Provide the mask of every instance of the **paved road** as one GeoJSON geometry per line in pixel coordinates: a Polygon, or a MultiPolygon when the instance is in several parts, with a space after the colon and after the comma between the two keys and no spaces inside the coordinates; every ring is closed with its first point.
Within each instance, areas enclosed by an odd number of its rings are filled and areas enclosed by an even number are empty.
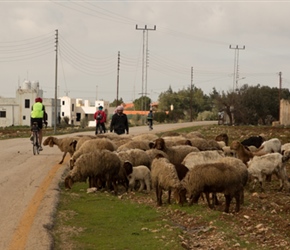
{"type": "MultiPolygon", "coordinates": [[[[51,249],[51,244],[52,240],[48,231],[52,226],[52,219],[58,199],[59,189],[58,184],[61,179],[64,172],[67,168],[68,156],[62,165],[57,164],[63,155],[57,147],[45,147],[40,155],[34,156],[32,152],[32,146],[28,138],[17,139],[1,140],[0,143],[0,168],[1,172],[0,177],[0,195],[1,199],[0,214],[0,249],[3,250],[9,249],[14,250],[20,250],[24,249],[31,250],[44,250],[51,249]]],[[[184,123],[160,125],[155,125],[153,131],[149,132],[147,126],[134,127],[130,129],[130,134],[133,135],[144,133],[156,133],[180,128],[200,125],[217,124],[217,122],[193,122],[191,123],[184,123]]],[[[93,134],[93,132],[85,132],[81,134],[93,134]]]]}

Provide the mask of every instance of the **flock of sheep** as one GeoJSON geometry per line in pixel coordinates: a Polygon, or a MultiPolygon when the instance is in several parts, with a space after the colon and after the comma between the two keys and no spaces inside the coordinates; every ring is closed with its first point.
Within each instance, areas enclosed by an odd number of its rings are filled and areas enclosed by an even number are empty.
{"type": "Polygon", "coordinates": [[[253,136],[243,141],[233,141],[230,146],[227,134],[221,134],[210,140],[205,139],[203,135],[198,132],[183,134],[169,132],[160,137],[153,134],[142,134],[137,136],[119,135],[111,133],[94,136],[72,136],[63,138],[47,137],[42,145],[56,146],[63,152],[63,156],[59,163],[62,164],[67,153],[70,153],[69,172],[65,179],[65,187],[70,189],[75,182],[88,182],[89,188],[112,190],[117,196],[121,184],[127,192],[134,190],[151,192],[152,188],[156,193],[157,206],[161,206],[163,202],[162,196],[164,191],[168,191],[167,203],[171,203],[171,193],[178,204],[182,205],[187,202],[191,205],[205,196],[208,206],[212,208],[219,203],[217,194],[222,193],[225,198],[225,212],[229,213],[231,200],[235,198],[235,212],[239,211],[244,201],[244,188],[251,180],[254,185],[258,181],[263,192],[264,190],[263,183],[265,179],[270,181],[272,173],[276,175],[280,182],[279,190],[285,189],[289,192],[289,184],[285,164],[290,156],[290,143],[282,145],[279,139],[275,138],[267,140],[260,136],[253,136]]]}

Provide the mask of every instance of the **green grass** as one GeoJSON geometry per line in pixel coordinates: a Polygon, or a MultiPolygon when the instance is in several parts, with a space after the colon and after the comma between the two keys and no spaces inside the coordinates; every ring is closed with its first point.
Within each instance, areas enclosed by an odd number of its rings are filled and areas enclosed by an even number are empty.
{"type": "Polygon", "coordinates": [[[75,247],[69,249],[103,249],[101,250],[111,249],[181,249],[177,236],[181,233],[179,229],[170,224],[163,215],[150,206],[142,205],[126,200],[121,199],[109,193],[103,193],[99,192],[91,194],[87,194],[84,190],[87,188],[87,184],[75,184],[72,190],[68,191],[62,191],[56,219],[56,223],[54,231],[55,243],[55,249],[63,249],[68,244],[75,247]]]}

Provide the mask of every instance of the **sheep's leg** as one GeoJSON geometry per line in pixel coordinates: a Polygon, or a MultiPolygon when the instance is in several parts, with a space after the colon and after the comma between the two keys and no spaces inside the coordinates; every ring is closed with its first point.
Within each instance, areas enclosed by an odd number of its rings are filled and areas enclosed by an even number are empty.
{"type": "Polygon", "coordinates": [[[244,193],[243,190],[242,188],[242,190],[236,193],[235,196],[236,203],[235,212],[239,212],[240,209],[241,199],[240,199],[243,193],[244,193]]]}
{"type": "Polygon", "coordinates": [[[226,200],[225,208],[224,212],[227,213],[229,213],[229,209],[232,197],[229,195],[224,195],[226,200]]]}
{"type": "Polygon", "coordinates": [[[148,179],[145,180],[146,189],[149,193],[151,189],[150,184],[150,180],[148,179]]]}
{"type": "Polygon", "coordinates": [[[67,153],[68,152],[64,152],[62,159],[59,163],[60,164],[62,164],[67,153]]]}
{"type": "Polygon", "coordinates": [[[157,206],[161,206],[162,204],[162,190],[161,189],[157,184],[155,188],[157,201],[157,206]]]}
{"type": "Polygon", "coordinates": [[[211,204],[210,201],[209,192],[205,192],[206,199],[208,204],[209,208],[213,209],[214,208],[214,204],[211,204]]]}
{"type": "Polygon", "coordinates": [[[144,180],[139,180],[140,184],[139,190],[137,191],[142,192],[140,191],[144,190],[144,184],[145,186],[144,180]]]}
{"type": "Polygon", "coordinates": [[[171,204],[171,189],[169,189],[168,192],[168,199],[167,200],[168,204],[171,204]]]}
{"type": "Polygon", "coordinates": [[[217,197],[217,194],[216,193],[212,193],[212,197],[213,205],[219,205],[219,201],[217,197]]]}

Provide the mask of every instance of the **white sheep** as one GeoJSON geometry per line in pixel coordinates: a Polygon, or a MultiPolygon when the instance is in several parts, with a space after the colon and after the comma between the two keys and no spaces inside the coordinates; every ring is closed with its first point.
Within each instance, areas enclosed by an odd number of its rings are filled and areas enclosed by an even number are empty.
{"type": "Polygon", "coordinates": [[[77,151],[75,151],[70,160],[70,169],[72,169],[76,160],[83,154],[86,153],[99,151],[105,149],[110,151],[114,151],[116,150],[116,146],[110,139],[104,138],[98,138],[96,139],[86,140],[80,147],[77,151]]]}
{"type": "Polygon", "coordinates": [[[255,179],[254,183],[253,188],[255,187],[256,180],[258,180],[260,184],[261,190],[264,191],[263,184],[263,177],[266,175],[271,175],[273,172],[278,177],[280,184],[279,190],[282,190],[286,183],[288,189],[289,184],[288,181],[285,167],[283,163],[287,160],[288,160],[289,156],[287,158],[283,158],[283,156],[279,153],[270,153],[265,155],[259,156],[254,156],[248,163],[248,171],[250,175],[251,176],[255,179]]]}
{"type": "Polygon", "coordinates": [[[151,189],[151,173],[148,167],[143,165],[139,165],[141,166],[136,166],[132,167],[132,173],[131,173],[127,176],[129,183],[129,189],[132,190],[133,190],[136,184],[136,182],[138,182],[140,183],[139,192],[143,191],[146,185],[146,189],[149,193],[151,189]]]}
{"type": "Polygon", "coordinates": [[[65,186],[70,189],[75,182],[85,182],[89,177],[89,188],[97,187],[97,179],[106,179],[106,187],[109,188],[113,185],[115,194],[116,195],[118,191],[116,181],[118,179],[121,166],[121,162],[118,156],[114,153],[110,151],[106,150],[101,150],[93,152],[82,154],[76,161],[74,167],[69,173],[65,179],[65,186]]]}
{"type": "Polygon", "coordinates": [[[277,138],[273,138],[266,141],[264,141],[257,151],[256,150],[255,155],[262,155],[268,153],[272,153],[276,152],[280,153],[281,151],[281,145],[282,147],[281,141],[277,138]]]}
{"type": "Polygon", "coordinates": [[[168,197],[167,201],[169,205],[170,204],[171,192],[173,191],[179,194],[182,192],[184,192],[184,188],[182,186],[180,181],[175,167],[169,160],[165,158],[161,155],[157,155],[155,159],[152,161],[151,168],[151,175],[152,185],[153,189],[155,189],[157,201],[157,205],[160,206],[162,205],[162,195],[163,191],[167,190],[168,192],[168,197]]]}
{"type": "Polygon", "coordinates": [[[51,147],[55,146],[56,144],[61,151],[61,152],[65,152],[64,153],[60,162],[58,163],[61,164],[62,164],[67,153],[69,153],[71,157],[75,151],[75,148],[70,144],[74,141],[76,141],[80,139],[79,137],[72,137],[58,138],[50,136],[46,138],[43,143],[44,146],[48,145],[51,147]]]}
{"type": "Polygon", "coordinates": [[[213,163],[209,163],[198,165],[191,169],[189,171],[181,182],[181,183],[186,189],[190,197],[190,205],[197,202],[202,193],[205,193],[208,205],[211,209],[214,206],[210,204],[209,195],[212,192],[223,193],[226,199],[225,212],[228,213],[230,205],[232,198],[235,198],[236,204],[235,210],[237,213],[240,209],[240,198],[242,195],[243,189],[243,185],[240,173],[237,169],[229,164],[221,162],[215,162],[213,163]]]}

